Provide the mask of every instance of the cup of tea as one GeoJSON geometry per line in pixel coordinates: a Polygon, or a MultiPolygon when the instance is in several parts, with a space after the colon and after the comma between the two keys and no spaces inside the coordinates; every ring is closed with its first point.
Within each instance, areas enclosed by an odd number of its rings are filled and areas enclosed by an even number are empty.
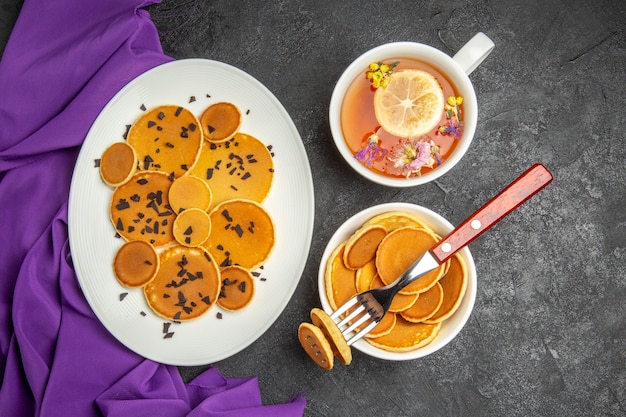
{"type": "Polygon", "coordinates": [[[364,53],[351,63],[339,78],[332,94],[329,109],[329,121],[334,142],[341,155],[356,172],[375,183],[393,187],[409,187],[424,184],[445,174],[464,156],[472,141],[476,130],[478,110],[476,95],[469,76],[492,51],[495,44],[483,33],[478,33],[471,39],[452,57],[431,46],[413,42],[397,42],[380,45],[364,53]]]}

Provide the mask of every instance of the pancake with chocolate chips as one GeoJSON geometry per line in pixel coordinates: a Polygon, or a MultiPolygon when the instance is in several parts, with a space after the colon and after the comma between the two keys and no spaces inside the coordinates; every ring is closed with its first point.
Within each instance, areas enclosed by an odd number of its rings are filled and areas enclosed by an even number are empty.
{"type": "Polygon", "coordinates": [[[213,208],[209,215],[212,227],[210,235],[203,245],[216,260],[220,268],[236,265],[252,270],[265,262],[269,256],[274,246],[275,238],[274,224],[268,212],[259,204],[250,200],[237,199],[224,202],[213,208]]]}
{"type": "Polygon", "coordinates": [[[237,266],[232,266],[221,269],[222,282],[221,289],[218,299],[218,305],[226,310],[233,311],[239,310],[247,306],[252,300],[254,293],[254,281],[252,275],[247,269],[237,266]]]}
{"type": "Polygon", "coordinates": [[[232,138],[238,131],[242,122],[242,114],[237,106],[228,102],[219,102],[208,107],[200,116],[200,120],[204,135],[205,140],[212,142],[221,142],[232,138]]]}
{"type": "Polygon", "coordinates": [[[112,196],[110,211],[110,217],[117,233],[126,240],[141,240],[158,247],[174,242],[172,231],[175,215],[168,202],[168,193],[171,182],[167,174],[160,172],[144,172],[137,172],[129,181],[115,189],[112,196]]]}
{"type": "Polygon", "coordinates": [[[154,247],[146,242],[140,240],[127,242],[120,247],[116,253],[113,266],[115,276],[121,284],[132,288],[144,286],[154,278],[159,268],[159,256],[154,247]]]}
{"type": "Polygon", "coordinates": [[[159,315],[169,320],[181,321],[190,320],[198,317],[207,311],[216,303],[220,288],[221,279],[218,266],[209,253],[202,248],[188,248],[176,245],[166,249],[160,254],[160,266],[159,271],[154,279],[144,287],[144,293],[149,306],[159,315]]]}
{"type": "Polygon", "coordinates": [[[253,136],[239,132],[233,138],[221,143],[211,143],[204,141],[199,159],[191,174],[200,177],[206,181],[212,191],[213,207],[225,201],[235,199],[246,199],[262,203],[271,189],[274,173],[274,167],[271,153],[266,145],[253,136]]]}
{"type": "Polygon", "coordinates": [[[203,136],[197,117],[187,109],[173,105],[164,105],[153,108],[141,115],[131,127],[127,136],[127,142],[135,149],[139,163],[139,168],[148,171],[161,171],[167,173],[173,178],[177,178],[183,175],[193,168],[198,158],[203,140],[203,136]]]}
{"type": "Polygon", "coordinates": [[[203,210],[196,208],[191,208],[183,211],[178,214],[174,222],[173,234],[176,241],[184,246],[191,247],[199,246],[206,241],[211,231],[211,222],[208,214],[203,210]]]}

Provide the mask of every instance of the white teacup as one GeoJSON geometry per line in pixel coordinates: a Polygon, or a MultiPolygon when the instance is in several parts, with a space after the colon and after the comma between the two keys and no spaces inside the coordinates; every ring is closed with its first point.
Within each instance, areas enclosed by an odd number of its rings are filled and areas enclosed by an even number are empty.
{"type": "Polygon", "coordinates": [[[477,122],[477,100],[473,86],[468,76],[489,54],[495,45],[484,33],[478,33],[452,57],[437,49],[427,45],[411,42],[398,42],[381,45],[364,53],[349,65],[337,82],[330,101],[329,118],[332,135],[338,150],[350,166],[362,176],[372,181],[383,185],[395,187],[408,187],[423,184],[438,178],[450,170],[463,156],[469,147],[475,133],[477,122]],[[395,58],[408,58],[424,62],[442,72],[454,86],[458,95],[463,97],[463,132],[453,152],[436,168],[419,176],[408,178],[387,176],[371,170],[357,160],[345,141],[341,124],[341,108],[347,90],[356,78],[364,75],[371,62],[384,62],[395,58]]]}

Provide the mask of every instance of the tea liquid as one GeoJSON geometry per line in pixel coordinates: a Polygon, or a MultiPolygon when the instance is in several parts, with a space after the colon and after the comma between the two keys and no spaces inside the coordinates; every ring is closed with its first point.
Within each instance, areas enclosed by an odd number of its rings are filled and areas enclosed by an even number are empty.
{"type": "MultiPolygon", "coordinates": [[[[343,135],[350,150],[354,154],[368,146],[368,137],[374,133],[380,126],[375,116],[374,105],[374,99],[375,89],[371,86],[371,82],[366,77],[367,68],[364,68],[362,74],[357,77],[348,88],[342,104],[340,116],[343,135]]],[[[436,78],[442,88],[445,100],[452,96],[457,97],[455,89],[449,80],[436,68],[421,61],[405,58],[392,58],[384,61],[388,64],[399,61],[398,65],[394,68],[394,72],[406,69],[418,69],[428,72],[436,78]]],[[[428,133],[419,139],[432,141],[440,148],[439,153],[443,162],[453,152],[459,140],[455,135],[444,135],[438,132],[439,126],[448,126],[448,120],[444,111],[438,125],[428,133]]],[[[388,161],[389,153],[387,156],[373,161],[369,169],[385,175],[397,177],[396,173],[389,172],[393,162],[388,161]]],[[[402,138],[392,135],[381,128],[376,132],[379,137],[379,146],[389,150],[402,138]]],[[[421,172],[422,174],[436,168],[437,164],[432,168],[422,167],[421,172]]]]}

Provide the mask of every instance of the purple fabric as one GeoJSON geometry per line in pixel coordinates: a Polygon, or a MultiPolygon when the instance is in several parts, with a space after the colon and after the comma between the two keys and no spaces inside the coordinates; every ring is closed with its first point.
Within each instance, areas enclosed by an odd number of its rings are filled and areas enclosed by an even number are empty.
{"type": "Polygon", "coordinates": [[[212,367],[188,384],[184,384],[176,368],[147,360],[128,350],[107,332],[94,315],[81,292],[72,265],[67,232],[67,203],[72,171],[79,148],[96,116],[114,94],[137,75],[171,59],[163,54],[154,25],[142,7],[157,0],[25,0],[0,64],[0,416],[205,416],[302,416],[306,401],[300,396],[285,404],[263,405],[257,378],[226,378],[212,367]]]}

